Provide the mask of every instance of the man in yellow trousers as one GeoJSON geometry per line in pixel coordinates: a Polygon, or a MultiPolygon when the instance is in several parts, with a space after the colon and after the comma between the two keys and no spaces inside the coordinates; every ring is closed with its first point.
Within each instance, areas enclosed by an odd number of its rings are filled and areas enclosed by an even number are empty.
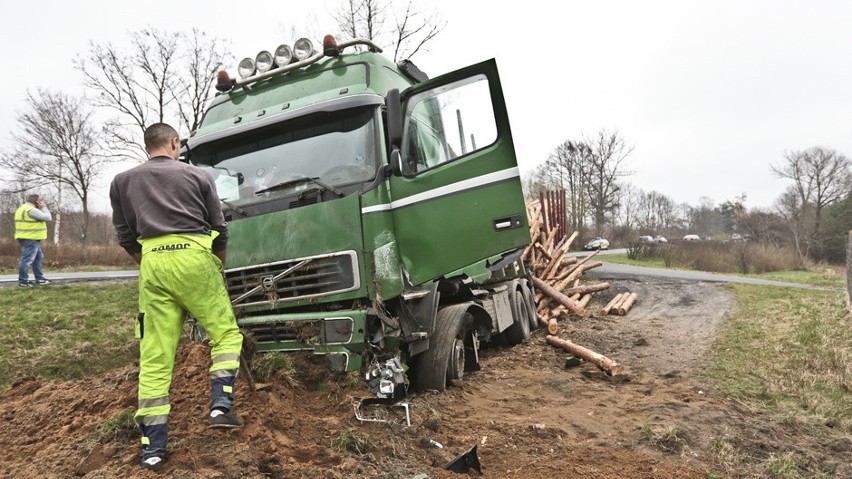
{"type": "Polygon", "coordinates": [[[212,364],[210,368],[211,394],[209,423],[211,427],[234,428],[243,426],[243,421],[232,412],[235,382],[238,371],[242,340],[221,272],[225,259],[228,233],[213,180],[205,171],[179,161],[180,139],[175,129],[163,122],[147,127],[144,135],[145,147],[149,155],[148,162],[115,176],[110,189],[114,225],[120,245],[140,264],[139,283],[139,309],[135,333],[140,342],[140,366],[136,420],[142,432],[142,468],[159,471],[165,462],[168,431],[168,419],[171,408],[169,394],[176,351],[186,312],[192,314],[206,330],[210,337],[212,364]]]}

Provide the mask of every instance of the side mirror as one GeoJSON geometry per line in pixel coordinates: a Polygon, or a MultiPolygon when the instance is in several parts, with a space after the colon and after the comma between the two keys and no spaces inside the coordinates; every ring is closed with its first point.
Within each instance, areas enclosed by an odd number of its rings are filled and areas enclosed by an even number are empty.
{"type": "Polygon", "coordinates": [[[398,89],[391,89],[388,93],[386,99],[386,114],[389,157],[395,148],[398,151],[401,146],[402,136],[402,119],[400,93],[398,89]]]}

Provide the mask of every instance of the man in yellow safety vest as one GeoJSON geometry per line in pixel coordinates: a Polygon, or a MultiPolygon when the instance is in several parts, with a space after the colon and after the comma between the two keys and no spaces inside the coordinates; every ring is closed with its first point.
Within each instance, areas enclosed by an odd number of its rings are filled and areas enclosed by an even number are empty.
{"type": "Polygon", "coordinates": [[[39,199],[39,195],[29,194],[25,203],[15,211],[15,238],[21,246],[22,251],[19,266],[19,280],[18,285],[25,287],[36,285],[47,285],[51,282],[44,276],[42,271],[43,253],[41,247],[41,241],[47,238],[47,221],[52,221],[52,217],[44,202],[39,199]],[[32,282],[28,280],[28,273],[31,266],[35,278],[32,282]]]}

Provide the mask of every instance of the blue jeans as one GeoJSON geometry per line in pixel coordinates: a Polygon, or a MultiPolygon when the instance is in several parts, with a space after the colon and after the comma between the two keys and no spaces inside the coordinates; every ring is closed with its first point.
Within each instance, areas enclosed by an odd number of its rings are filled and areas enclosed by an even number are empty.
{"type": "Polygon", "coordinates": [[[37,281],[46,279],[42,272],[43,253],[40,246],[41,240],[18,239],[19,244],[21,245],[22,251],[19,267],[19,283],[28,283],[28,271],[31,266],[36,280],[37,281]]]}

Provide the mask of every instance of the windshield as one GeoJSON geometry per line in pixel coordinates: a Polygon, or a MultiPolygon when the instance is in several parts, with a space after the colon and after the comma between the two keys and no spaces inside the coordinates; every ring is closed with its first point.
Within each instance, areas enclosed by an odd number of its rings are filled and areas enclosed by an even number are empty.
{"type": "Polygon", "coordinates": [[[192,151],[192,162],[208,171],[214,179],[220,198],[231,205],[244,206],[270,198],[310,189],[357,184],[372,180],[376,176],[377,162],[376,128],[372,109],[354,109],[344,111],[317,113],[267,127],[260,130],[199,147],[192,151]]]}

